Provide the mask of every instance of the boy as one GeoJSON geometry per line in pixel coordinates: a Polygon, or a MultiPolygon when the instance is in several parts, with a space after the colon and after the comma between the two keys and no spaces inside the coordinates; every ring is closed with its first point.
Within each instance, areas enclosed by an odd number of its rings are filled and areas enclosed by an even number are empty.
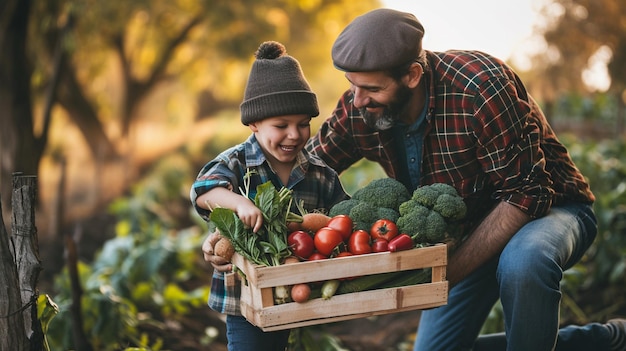
{"type": "MultiPolygon", "coordinates": [[[[265,42],[258,48],[247,84],[243,102],[240,107],[242,123],[250,127],[253,133],[246,141],[225,151],[203,167],[192,187],[190,195],[192,203],[200,215],[207,221],[211,208],[218,206],[233,209],[245,225],[256,231],[262,226],[263,215],[252,201],[240,193],[246,173],[251,170],[250,188],[253,193],[258,185],[270,180],[276,188],[286,187],[293,190],[294,203],[301,202],[307,211],[328,209],[338,202],[348,198],[339,180],[337,173],[318,158],[305,151],[304,147],[310,136],[310,119],[320,114],[315,94],[311,90],[302,72],[298,61],[286,54],[284,46],[277,42],[265,42]]],[[[228,350],[273,351],[284,350],[288,342],[289,330],[265,333],[245,320],[239,310],[239,287],[225,287],[223,273],[216,270],[213,276],[209,305],[213,309],[226,315],[228,350]]]]}

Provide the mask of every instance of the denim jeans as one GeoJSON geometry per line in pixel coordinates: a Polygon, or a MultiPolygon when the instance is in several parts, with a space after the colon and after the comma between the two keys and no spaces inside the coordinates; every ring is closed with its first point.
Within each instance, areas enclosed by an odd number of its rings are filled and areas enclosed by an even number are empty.
{"type": "Polygon", "coordinates": [[[500,255],[478,269],[450,290],[448,304],[440,307],[422,312],[414,351],[493,350],[523,351],[564,350],[608,350],[608,329],[597,323],[581,327],[571,326],[559,330],[560,281],[564,271],[578,262],[591,244],[597,233],[596,220],[590,205],[570,204],[553,208],[547,216],[529,222],[515,234],[500,255]],[[478,337],[479,332],[491,309],[498,299],[501,300],[505,322],[505,333],[478,337]]]}
{"type": "Polygon", "coordinates": [[[248,322],[244,317],[238,316],[227,315],[226,321],[228,345],[228,351],[283,351],[287,348],[290,330],[285,330],[270,332],[264,332],[259,328],[248,322]]]}

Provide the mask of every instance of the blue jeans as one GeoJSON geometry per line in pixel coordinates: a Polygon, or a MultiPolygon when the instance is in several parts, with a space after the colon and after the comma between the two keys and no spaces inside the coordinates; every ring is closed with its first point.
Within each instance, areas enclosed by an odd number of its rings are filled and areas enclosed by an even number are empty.
{"type": "Polygon", "coordinates": [[[451,289],[447,305],[422,312],[414,351],[493,350],[526,351],[561,350],[608,350],[609,329],[597,323],[581,327],[571,326],[559,330],[560,281],[564,271],[578,262],[591,244],[597,233],[596,220],[590,205],[570,204],[553,208],[547,216],[529,222],[516,233],[499,256],[484,265],[451,289]],[[505,322],[505,333],[478,337],[479,332],[491,309],[498,299],[501,300],[505,322]]]}
{"type": "Polygon", "coordinates": [[[238,316],[227,315],[226,320],[228,347],[228,351],[283,351],[287,348],[290,330],[285,330],[270,332],[264,332],[259,328],[248,322],[244,317],[238,316]]]}

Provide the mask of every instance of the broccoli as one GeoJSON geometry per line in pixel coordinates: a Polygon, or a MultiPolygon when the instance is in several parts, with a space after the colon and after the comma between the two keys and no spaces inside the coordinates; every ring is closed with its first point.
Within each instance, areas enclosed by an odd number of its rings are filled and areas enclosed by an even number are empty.
{"type": "Polygon", "coordinates": [[[401,217],[407,215],[408,213],[417,211],[418,216],[423,217],[427,216],[429,212],[428,208],[420,204],[416,201],[411,199],[401,204],[399,208],[399,213],[401,217]]]}
{"type": "Polygon", "coordinates": [[[432,243],[443,241],[448,236],[455,238],[458,236],[458,221],[464,218],[467,210],[464,200],[457,192],[453,186],[442,183],[437,183],[433,184],[421,186],[414,191],[410,200],[403,202],[399,207],[399,212],[400,216],[396,222],[400,231],[408,233],[413,236],[416,242],[423,242],[432,243]]]}
{"type": "Polygon", "coordinates": [[[426,218],[426,237],[430,243],[442,242],[445,238],[446,232],[447,227],[445,219],[436,211],[432,210],[426,218]]]}
{"type": "Polygon", "coordinates": [[[399,216],[399,212],[394,209],[383,207],[379,207],[381,208],[377,208],[376,215],[378,219],[387,219],[393,221],[394,223],[398,220],[399,216]]]}
{"type": "Polygon", "coordinates": [[[400,217],[396,223],[400,232],[406,233],[413,237],[415,242],[420,243],[434,243],[443,241],[445,238],[447,225],[444,218],[438,213],[436,211],[430,210],[418,204],[413,210],[400,217]]]}
{"type": "Polygon", "coordinates": [[[357,190],[354,194],[352,198],[357,200],[366,202],[376,207],[382,207],[394,209],[398,209],[400,204],[410,199],[411,195],[408,189],[400,182],[392,178],[380,178],[372,181],[364,187],[357,190]]]}
{"type": "Polygon", "coordinates": [[[457,189],[452,186],[446,183],[434,183],[430,185],[427,186],[432,189],[437,191],[441,194],[447,194],[455,196],[458,196],[457,189]]]}
{"type": "Polygon", "coordinates": [[[359,203],[359,201],[352,199],[348,199],[341,201],[336,204],[330,208],[328,216],[332,217],[342,214],[347,215],[349,215],[352,208],[359,203]]]}
{"type": "Polygon", "coordinates": [[[401,209],[400,216],[396,222],[399,232],[406,233],[410,235],[420,234],[425,234],[425,218],[427,217],[431,210],[419,204],[413,200],[409,200],[401,205],[401,209]]]}
{"type": "Polygon", "coordinates": [[[444,217],[444,218],[454,220],[458,220],[462,219],[465,215],[467,209],[465,203],[461,197],[455,194],[453,195],[445,193],[439,196],[436,201],[435,205],[433,206],[433,210],[436,211],[444,217]]]}
{"type": "Polygon", "coordinates": [[[370,204],[362,201],[358,201],[358,202],[350,211],[349,216],[353,221],[356,229],[361,229],[369,231],[369,230],[377,218],[377,208],[370,204]]]}
{"type": "Polygon", "coordinates": [[[434,189],[430,186],[421,186],[416,189],[413,193],[411,199],[415,201],[421,205],[426,207],[430,209],[434,206],[437,198],[440,194],[436,189],[434,189]]]}

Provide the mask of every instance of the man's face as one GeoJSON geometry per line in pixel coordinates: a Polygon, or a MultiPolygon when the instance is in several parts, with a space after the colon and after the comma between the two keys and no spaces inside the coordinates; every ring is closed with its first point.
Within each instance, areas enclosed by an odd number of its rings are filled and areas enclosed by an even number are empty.
{"type": "Polygon", "coordinates": [[[412,90],[404,84],[390,77],[382,72],[348,72],[345,76],[351,84],[351,89],[354,97],[353,102],[354,106],[359,110],[367,125],[378,130],[385,130],[391,128],[402,116],[404,110],[412,96],[412,90]]]}

